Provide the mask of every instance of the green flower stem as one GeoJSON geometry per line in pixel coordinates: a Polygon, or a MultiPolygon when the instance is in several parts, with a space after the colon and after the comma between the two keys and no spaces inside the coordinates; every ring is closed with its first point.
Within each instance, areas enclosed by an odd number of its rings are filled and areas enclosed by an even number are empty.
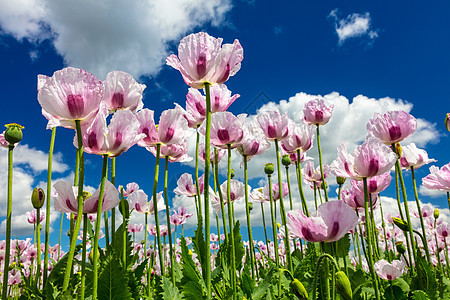
{"type": "Polygon", "coordinates": [[[268,252],[269,255],[269,247],[267,233],[265,220],[265,216],[264,211],[263,202],[260,202],[261,211],[262,215],[263,226],[264,230],[265,239],[268,252]]]}
{"type": "Polygon", "coordinates": [[[446,237],[444,237],[444,244],[445,246],[444,251],[446,263],[447,275],[448,276],[450,276],[450,264],[448,254],[448,248],[446,240],[446,237]]]}
{"type": "Polygon", "coordinates": [[[81,275],[81,284],[80,299],[83,300],[85,296],[85,285],[86,265],[87,252],[86,245],[87,236],[88,218],[87,213],[83,213],[83,234],[82,249],[82,253],[81,268],[82,266],[81,275]]]}
{"type": "Polygon", "coordinates": [[[36,277],[36,286],[39,290],[40,273],[41,269],[41,251],[40,232],[40,208],[37,208],[36,211],[37,218],[36,235],[37,250],[36,263],[37,268],[36,277]]]}
{"type": "Polygon", "coordinates": [[[399,177],[397,170],[397,168],[395,168],[395,174],[396,190],[397,204],[399,211],[401,219],[404,220],[404,218],[401,206],[400,198],[400,194],[399,177]]]}
{"type": "Polygon", "coordinates": [[[439,250],[438,251],[439,247],[436,231],[437,224],[437,220],[435,218],[434,225],[434,232],[436,248],[437,250],[435,251],[436,255],[436,257],[438,264],[438,268],[440,272],[443,272],[443,269],[441,264],[439,250]]]}
{"type": "Polygon", "coordinates": [[[109,227],[108,216],[108,212],[104,212],[103,214],[104,218],[105,237],[105,248],[109,246],[109,227]]]}
{"type": "Polygon", "coordinates": [[[158,211],[157,202],[157,188],[159,172],[159,162],[160,150],[161,144],[157,144],[156,147],[155,169],[155,171],[153,189],[153,197],[154,213],[156,230],[157,236],[158,250],[158,254],[160,263],[161,275],[164,276],[165,272],[164,266],[162,249],[161,238],[159,223],[158,211]]]}
{"type": "MultiPolygon", "coordinates": [[[[329,265],[328,260],[325,260],[324,265],[324,275],[322,278],[324,282],[324,287],[326,295],[326,299],[329,300],[330,300],[330,294],[329,275],[329,265]]],[[[324,247],[325,242],[320,242],[320,243],[322,254],[326,253],[324,247]]]]}
{"type": "Polygon", "coordinates": [[[200,134],[197,129],[196,136],[196,146],[195,165],[195,182],[197,193],[196,203],[197,213],[197,219],[200,220],[202,219],[201,200],[201,194],[199,184],[199,168],[198,164],[199,160],[199,148],[200,134]]]}
{"type": "MultiPolygon", "coordinates": [[[[227,202],[229,221],[230,231],[229,238],[231,242],[231,268],[232,266],[231,273],[231,279],[232,283],[233,295],[236,295],[236,266],[235,255],[234,232],[234,225],[232,213],[231,188],[231,146],[232,145],[228,144],[228,168],[227,177],[228,175],[227,182],[227,202]]],[[[206,236],[209,237],[209,235],[206,236]]]]}
{"type": "MultiPolygon", "coordinates": [[[[99,197],[97,211],[97,217],[95,227],[94,245],[93,249],[94,253],[93,266],[93,290],[92,297],[94,300],[97,299],[98,277],[98,257],[99,259],[98,250],[98,244],[100,229],[101,215],[103,200],[105,183],[107,175],[108,163],[108,155],[103,155],[103,160],[102,173],[99,197]]],[[[124,232],[126,232],[126,228],[124,228],[124,232]]]]}
{"type": "Polygon", "coordinates": [[[166,209],[166,219],[168,230],[169,245],[170,265],[170,275],[173,285],[175,285],[175,277],[173,269],[174,261],[174,256],[172,240],[172,236],[170,218],[170,210],[169,206],[167,190],[168,168],[169,157],[167,155],[165,158],[165,166],[164,187],[164,197],[166,209]]]}
{"type": "MultiPolygon", "coordinates": [[[[269,174],[266,176],[268,177],[269,193],[270,204],[272,223],[272,227],[274,243],[274,247],[276,263],[276,266],[279,267],[278,245],[277,232],[277,226],[274,213],[274,207],[273,202],[274,204],[273,196],[271,179],[271,175],[269,174]]],[[[267,244],[267,248],[269,249],[270,248],[269,244],[267,244]]]]}
{"type": "Polygon", "coordinates": [[[286,175],[288,187],[288,193],[290,204],[290,210],[293,210],[293,203],[291,189],[290,179],[289,172],[289,166],[287,166],[285,167],[286,171],[286,175]]]}
{"type": "Polygon", "coordinates": [[[148,213],[145,213],[145,217],[144,230],[145,230],[144,237],[144,257],[148,256],[147,255],[147,247],[148,235],[147,231],[148,225],[148,213]]]}
{"type": "Polygon", "coordinates": [[[324,189],[325,201],[328,202],[329,201],[327,192],[326,183],[324,176],[323,166],[321,149],[320,142],[320,135],[319,130],[319,126],[318,124],[316,125],[317,131],[316,129],[317,137],[318,151],[319,157],[320,169],[321,173],[322,183],[324,187],[324,189]]]}
{"type": "Polygon", "coordinates": [[[391,262],[390,254],[388,248],[388,242],[386,232],[386,227],[384,219],[384,217],[381,200],[381,196],[378,194],[379,199],[378,199],[380,206],[380,212],[382,223],[383,232],[384,236],[385,247],[385,251],[388,252],[388,261],[391,262]]]}
{"type": "Polygon", "coordinates": [[[368,197],[367,178],[363,178],[364,189],[365,207],[365,226],[368,247],[367,251],[367,255],[366,259],[368,259],[367,263],[368,263],[372,278],[376,297],[377,300],[380,300],[380,294],[379,290],[378,285],[377,275],[375,274],[374,265],[372,254],[373,249],[372,244],[370,219],[369,210],[369,201],[368,197]]]}
{"type": "MultiPolygon", "coordinates": [[[[80,120],[75,120],[76,126],[78,142],[79,163],[78,190],[77,202],[78,201],[77,215],[81,216],[83,211],[83,195],[84,173],[84,159],[82,137],[80,120]]],[[[71,235],[71,239],[70,246],[64,279],[63,286],[63,293],[67,290],[72,272],[73,263],[73,259],[75,254],[75,248],[77,241],[77,237],[80,229],[81,223],[81,217],[78,217],[76,221],[74,229],[71,235]]],[[[78,170],[77,166],[75,170],[78,170]]]]}
{"type": "Polygon", "coordinates": [[[297,180],[299,189],[300,197],[302,204],[303,210],[306,216],[309,217],[309,213],[305,198],[303,190],[302,178],[301,169],[301,160],[300,162],[301,151],[299,150],[297,150],[297,159],[296,166],[297,180]]]}
{"type": "Polygon", "coordinates": [[[224,204],[222,192],[220,186],[218,171],[218,156],[217,149],[214,149],[215,157],[215,162],[213,165],[214,170],[213,175],[213,179],[215,183],[215,186],[217,186],[217,193],[218,193],[221,206],[222,222],[223,227],[225,236],[227,236],[228,235],[227,224],[225,213],[225,209],[224,204]]]}
{"type": "MultiPolygon", "coordinates": [[[[331,255],[324,253],[318,258],[316,265],[314,276],[314,279],[312,289],[312,299],[315,300],[317,299],[316,294],[316,287],[318,275],[319,269],[320,271],[320,266],[322,262],[325,258],[330,261],[331,261],[335,268],[338,269],[335,259],[331,255]]],[[[329,294],[327,292],[327,294],[329,298],[329,294]]]]}
{"type": "MultiPolygon", "coordinates": [[[[122,186],[120,193],[121,200],[119,204],[121,206],[123,214],[122,215],[122,226],[124,230],[122,231],[123,233],[123,241],[126,241],[126,237],[127,233],[126,229],[128,226],[128,220],[129,216],[126,212],[127,207],[126,206],[125,202],[124,195],[123,187],[122,186]]],[[[127,250],[126,252],[127,243],[123,243],[122,254],[122,260],[123,266],[126,266],[126,260],[127,254],[126,256],[127,250]]]]}
{"type": "Polygon", "coordinates": [[[58,251],[58,262],[60,258],[61,248],[61,237],[63,224],[64,216],[66,214],[62,213],[61,214],[61,218],[59,234],[58,251]]]}
{"type": "Polygon", "coordinates": [[[218,215],[216,213],[216,223],[218,234],[219,240],[218,238],[219,247],[219,249],[221,245],[221,241],[220,234],[221,236],[220,228],[220,224],[218,215]]]}
{"type": "Polygon", "coordinates": [[[368,194],[369,198],[370,216],[371,220],[372,232],[374,233],[372,236],[373,240],[374,250],[375,256],[377,260],[380,258],[379,252],[380,253],[379,245],[378,240],[378,235],[376,231],[375,221],[374,217],[373,208],[372,194],[370,193],[368,194]]]}
{"type": "MultiPolygon", "coordinates": [[[[153,265],[153,263],[149,260],[147,264],[147,292],[148,292],[147,296],[150,297],[151,293],[151,280],[150,273],[151,273],[150,269],[153,265]]],[[[148,213],[145,213],[145,231],[144,250],[144,257],[147,257],[147,246],[148,230],[147,232],[148,224],[148,213]]],[[[153,254],[154,253],[150,254],[153,255],[153,254]]],[[[156,245],[155,248],[156,250],[156,245]]]]}
{"type": "Polygon", "coordinates": [[[447,195],[448,205],[450,209],[450,192],[447,192],[447,195]]]}
{"type": "MultiPolygon", "coordinates": [[[[362,267],[361,247],[360,249],[359,236],[358,238],[357,234],[355,238],[355,233],[353,236],[356,241],[357,250],[359,262],[359,263],[362,267]]],[[[355,246],[355,241],[353,243],[355,246]]]]}
{"type": "MultiPolygon", "coordinates": [[[[402,191],[406,217],[407,219],[409,236],[411,243],[413,256],[410,255],[410,259],[414,259],[414,261],[418,261],[416,259],[416,246],[414,242],[414,238],[413,233],[411,221],[410,217],[408,204],[406,190],[405,185],[402,174],[400,163],[398,158],[397,156],[396,164],[395,168],[399,175],[399,179],[402,191]]],[[[411,250],[408,246],[409,254],[410,254],[411,250]]]]}
{"type": "MultiPolygon", "coordinates": [[[[115,228],[115,208],[112,208],[111,213],[111,243],[114,248],[114,246],[115,228]]],[[[111,160],[111,182],[113,186],[115,186],[116,176],[116,157],[112,157],[111,160]]]]}
{"type": "Polygon", "coordinates": [[[286,255],[288,270],[293,273],[293,268],[290,248],[289,231],[287,224],[287,219],[284,204],[282,192],[283,191],[281,173],[281,165],[280,158],[279,147],[277,139],[274,140],[275,144],[277,163],[278,182],[279,188],[279,196],[281,216],[285,231],[284,238],[284,243],[286,255]]]}
{"type": "Polygon", "coordinates": [[[247,163],[247,156],[245,155],[243,156],[244,166],[244,176],[245,198],[246,210],[247,220],[247,224],[249,241],[250,249],[250,256],[252,272],[252,278],[255,278],[255,272],[254,249],[252,233],[251,227],[250,212],[249,205],[248,188],[248,184],[247,163]]]}
{"type": "MultiPolygon", "coordinates": [[[[216,223],[219,239],[218,238],[219,247],[219,249],[221,245],[220,230],[220,224],[218,214],[216,214],[216,223]]],[[[217,192],[217,185],[215,173],[215,164],[212,165],[214,171],[213,172],[214,191],[216,194],[217,192]]]]}
{"type": "Polygon", "coordinates": [[[341,196],[342,184],[339,184],[338,191],[338,200],[341,200],[341,196]]]}
{"type": "MultiPolygon", "coordinates": [[[[210,87],[210,83],[205,83],[206,112],[206,116],[205,145],[205,169],[204,190],[205,224],[205,243],[209,245],[210,231],[210,212],[209,187],[210,165],[210,142],[211,120],[211,108],[210,87]]],[[[211,253],[209,247],[205,247],[205,261],[206,265],[205,279],[207,291],[207,299],[210,300],[211,298],[211,272],[210,261],[211,253]]]]}
{"type": "MultiPolygon", "coordinates": [[[[411,172],[413,184],[415,198],[419,216],[421,224],[422,231],[423,237],[426,237],[425,228],[422,213],[421,209],[418,195],[416,182],[415,178],[415,174],[414,167],[411,167],[411,172]]],[[[427,259],[428,263],[429,262],[430,264],[431,260],[429,253],[428,244],[425,240],[424,246],[423,244],[426,253],[427,259]]]]}
{"type": "MultiPolygon", "coordinates": [[[[50,221],[50,204],[51,196],[52,166],[52,158],[54,149],[54,145],[56,133],[56,127],[53,127],[52,129],[50,145],[48,157],[48,167],[47,180],[46,203],[46,213],[45,236],[44,258],[43,281],[43,287],[45,284],[47,279],[48,273],[49,248],[49,243],[50,221]]],[[[39,215],[38,219],[41,217],[39,215]]]]}
{"type": "MultiPolygon", "coordinates": [[[[314,181],[313,186],[314,194],[315,208],[317,212],[318,206],[317,197],[317,193],[316,182],[314,181]]],[[[319,194],[320,196],[320,193],[319,194]]]]}

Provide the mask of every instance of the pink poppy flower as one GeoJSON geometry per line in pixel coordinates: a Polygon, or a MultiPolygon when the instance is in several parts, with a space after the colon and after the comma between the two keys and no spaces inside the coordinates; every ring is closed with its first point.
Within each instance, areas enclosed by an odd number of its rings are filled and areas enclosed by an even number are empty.
{"type": "Polygon", "coordinates": [[[128,226],[128,232],[132,233],[141,232],[143,228],[143,224],[134,224],[130,223],[128,226]]]}
{"type": "Polygon", "coordinates": [[[297,237],[310,242],[332,242],[341,239],[349,230],[353,230],[358,223],[358,217],[352,208],[342,201],[330,201],[321,204],[318,208],[316,217],[306,217],[301,210],[293,210],[288,212],[288,227],[290,232],[297,237]]]}
{"type": "Polygon", "coordinates": [[[9,141],[8,143],[4,137],[5,131],[4,132],[0,134],[0,146],[1,146],[5,148],[9,148],[9,141]]]}
{"type": "Polygon", "coordinates": [[[213,242],[218,242],[219,240],[219,236],[213,233],[211,233],[210,236],[210,241],[213,242]]]}
{"type": "Polygon", "coordinates": [[[403,169],[410,169],[412,166],[415,170],[426,164],[428,164],[432,162],[436,162],[436,160],[434,159],[429,159],[426,151],[422,149],[417,148],[414,142],[404,147],[402,147],[402,155],[400,158],[400,163],[403,169]]]}
{"type": "MultiPolygon", "coordinates": [[[[137,183],[133,182],[126,184],[126,189],[124,189],[124,193],[123,191],[124,197],[128,197],[131,193],[138,190],[139,189],[139,185],[137,183]]],[[[123,187],[123,186],[119,185],[118,190],[120,194],[123,187]]]]}
{"type": "Polygon", "coordinates": [[[246,122],[244,126],[244,136],[241,142],[241,144],[237,149],[241,155],[246,156],[248,161],[254,156],[262,154],[270,148],[270,145],[263,132],[259,125],[254,121],[246,122]]]}
{"type": "Polygon", "coordinates": [[[53,122],[59,122],[59,125],[69,128],[75,128],[75,120],[79,120],[88,122],[96,115],[99,108],[102,97],[102,83],[92,74],[83,70],[71,67],[67,67],[54,73],[52,77],[48,77],[43,75],[38,75],[38,101],[45,112],[52,116],[53,122]]]}
{"type": "Polygon", "coordinates": [[[174,54],[170,55],[166,60],[167,64],[180,71],[186,84],[196,89],[203,88],[205,83],[216,84],[221,84],[228,80],[229,76],[233,76],[239,71],[243,57],[243,50],[238,40],[235,40],[233,44],[226,44],[222,45],[222,38],[217,39],[204,32],[191,34],[183,38],[180,42],[178,49],[178,57],[174,54]]]}
{"type": "Polygon", "coordinates": [[[444,222],[442,222],[436,229],[436,231],[437,235],[445,239],[445,238],[449,237],[450,233],[450,225],[448,223],[444,222]]]}
{"type": "MultiPolygon", "coordinates": [[[[53,186],[56,191],[56,195],[54,197],[54,209],[59,212],[72,213],[77,214],[77,209],[78,205],[77,198],[77,187],[72,186],[72,183],[67,181],[58,181],[53,186]]],[[[118,192],[112,183],[107,180],[105,182],[102,209],[102,213],[110,210],[118,205],[120,201],[118,192]]],[[[100,187],[90,196],[84,200],[83,209],[83,213],[92,214],[97,212],[98,203],[100,192],[100,187]]]]}
{"type": "MultiPolygon", "coordinates": [[[[300,152],[300,164],[301,164],[306,161],[313,160],[313,158],[308,156],[307,156],[305,152],[300,152]]],[[[296,164],[298,160],[297,156],[298,157],[296,152],[292,152],[294,153],[289,154],[291,161],[292,164],[296,164]]]]}
{"type": "MultiPolygon", "coordinates": [[[[28,223],[32,224],[36,224],[37,222],[37,211],[36,209],[29,212],[27,210],[26,214],[28,223]]],[[[45,217],[45,212],[41,212],[40,215],[40,222],[42,222],[45,217]]]]}
{"type": "Polygon", "coordinates": [[[225,84],[220,84],[222,85],[212,86],[210,90],[211,108],[211,112],[213,113],[226,111],[228,108],[236,99],[240,97],[240,95],[238,94],[231,95],[232,93],[227,87],[225,84]]]}
{"type": "Polygon", "coordinates": [[[304,117],[305,122],[309,124],[318,125],[324,125],[328,123],[332,115],[332,110],[333,112],[334,105],[326,106],[323,99],[314,99],[305,104],[303,111],[304,117]]]}
{"type": "MultiPolygon", "coordinates": [[[[230,198],[231,202],[237,201],[238,200],[244,197],[244,184],[241,182],[235,179],[231,179],[230,184],[230,198]]],[[[223,182],[220,187],[223,196],[224,204],[226,204],[228,200],[227,191],[227,181],[223,182]]]]}
{"type": "Polygon", "coordinates": [[[179,111],[181,114],[186,120],[189,128],[197,129],[203,122],[206,117],[202,117],[198,118],[198,119],[179,105],[180,104],[175,103],[175,109],[179,111]]]}
{"type": "MultiPolygon", "coordinates": [[[[379,193],[383,191],[390,185],[391,180],[391,176],[387,171],[386,173],[376,176],[367,179],[367,183],[368,193],[379,193]]],[[[351,184],[354,189],[356,189],[362,193],[364,193],[363,181],[351,180],[351,184]]]]}
{"type": "MultiPolygon", "coordinates": [[[[227,154],[227,150],[225,149],[210,147],[210,161],[211,163],[215,163],[215,156],[214,149],[217,149],[218,162],[218,164],[225,154],[227,154]]],[[[199,148],[199,157],[204,163],[205,161],[206,155],[205,151],[205,147],[204,143],[200,143],[199,148]]]]}
{"type": "Polygon", "coordinates": [[[401,276],[406,270],[406,266],[405,262],[397,260],[393,260],[392,263],[390,263],[383,259],[375,263],[374,266],[375,271],[380,278],[387,280],[393,280],[401,276]]]}
{"type": "Polygon", "coordinates": [[[430,174],[426,176],[426,177],[422,179],[422,182],[425,187],[429,189],[435,189],[443,191],[450,191],[450,163],[449,163],[445,165],[440,169],[435,166],[431,166],[430,169],[430,174]]]}
{"type": "Polygon", "coordinates": [[[103,83],[103,89],[104,91],[102,100],[110,111],[123,110],[127,109],[133,112],[139,111],[143,107],[142,96],[143,92],[147,85],[137,83],[135,79],[128,73],[120,71],[113,71],[108,73],[104,82],[103,83]]]}
{"type": "MultiPolygon", "coordinates": [[[[171,162],[188,162],[192,160],[193,158],[188,155],[187,152],[188,152],[187,145],[187,140],[185,139],[179,142],[179,143],[167,145],[164,144],[160,146],[160,158],[168,158],[170,163],[171,162]]],[[[146,149],[154,155],[156,156],[156,149],[154,146],[146,147],[146,149]]]]}
{"type": "MultiPolygon", "coordinates": [[[[174,190],[174,193],[178,195],[184,195],[189,197],[193,197],[197,195],[197,191],[191,175],[187,173],[185,173],[181,175],[177,181],[177,186],[174,190]]],[[[199,185],[200,193],[203,193],[204,189],[204,175],[202,175],[199,179],[199,185]]]]}
{"type": "MultiPolygon", "coordinates": [[[[422,216],[423,218],[427,218],[433,216],[434,211],[433,210],[429,205],[425,205],[421,207],[422,216]]],[[[415,217],[419,218],[420,216],[417,210],[413,212],[413,213],[415,217]]],[[[434,223],[434,220],[433,221],[434,223]]]]}
{"type": "MultiPolygon", "coordinates": [[[[153,215],[154,213],[154,207],[153,200],[154,202],[153,196],[150,201],[148,201],[148,197],[142,189],[136,191],[129,195],[130,196],[126,199],[129,201],[130,205],[130,209],[135,209],[136,212],[141,213],[149,214],[153,215]]],[[[163,192],[161,192],[157,194],[157,203],[158,211],[166,210],[165,209],[164,199],[162,195],[164,193],[163,192]]]]}
{"type": "Polygon", "coordinates": [[[257,116],[257,120],[261,128],[266,136],[269,140],[276,140],[280,141],[284,139],[288,136],[289,132],[289,127],[291,120],[286,112],[283,116],[277,111],[260,111],[257,116]]]}
{"type": "MultiPolygon", "coordinates": [[[[232,149],[238,147],[243,138],[244,134],[243,129],[245,122],[246,114],[241,114],[236,117],[232,113],[228,112],[219,112],[211,115],[211,143],[216,147],[227,149],[230,144],[232,149]]],[[[204,135],[206,131],[206,126],[204,122],[199,128],[199,132],[204,135]]]]}
{"type": "Polygon", "coordinates": [[[417,126],[417,122],[415,118],[411,115],[403,111],[390,111],[382,115],[376,112],[374,115],[369,121],[366,126],[369,133],[380,139],[384,143],[390,145],[399,142],[403,140],[415,132],[417,126]]]}
{"type": "MultiPolygon", "coordinates": [[[[279,200],[280,198],[279,188],[279,184],[277,183],[273,184],[272,185],[272,197],[274,201],[279,200]]],[[[267,183],[262,190],[262,192],[263,196],[266,201],[270,201],[270,197],[269,186],[267,183]]],[[[287,196],[289,191],[288,186],[286,182],[282,182],[282,196],[283,198],[287,196]]]]}
{"type": "MultiPolygon", "coordinates": [[[[83,126],[82,128],[83,150],[88,153],[102,155],[107,155],[110,157],[116,157],[126,151],[145,137],[145,133],[138,134],[139,123],[134,114],[130,110],[117,111],[113,116],[108,126],[106,126],[106,118],[107,116],[106,107],[102,107],[92,123],[88,126],[83,126]]],[[[77,146],[77,142],[74,138],[74,145],[77,146]]]]}
{"type": "Polygon", "coordinates": [[[338,145],[338,158],[331,163],[330,167],[332,172],[337,176],[338,176],[360,180],[363,178],[368,178],[382,174],[390,170],[395,163],[397,158],[395,153],[387,146],[383,144],[380,140],[372,136],[369,136],[364,143],[356,148],[354,152],[354,156],[348,153],[345,144],[338,145]]]}
{"type": "MultiPolygon", "coordinates": [[[[310,185],[311,188],[316,188],[323,189],[322,184],[322,178],[320,169],[319,165],[315,170],[314,167],[314,162],[312,161],[307,161],[302,169],[302,173],[304,182],[310,185]]],[[[328,177],[331,172],[330,167],[324,163],[323,167],[324,175],[325,180],[328,177]]]]}
{"type": "Polygon", "coordinates": [[[313,127],[307,125],[303,123],[300,124],[292,123],[289,130],[289,134],[287,138],[281,141],[281,145],[284,151],[288,153],[293,153],[297,151],[297,150],[301,150],[301,152],[305,152],[309,150],[312,146],[312,140],[314,137],[313,131],[313,127]]]}
{"type": "MultiPolygon", "coordinates": [[[[356,189],[347,185],[341,191],[341,199],[347,204],[351,207],[355,209],[364,208],[365,203],[365,199],[364,192],[358,189],[356,189]]],[[[372,205],[374,208],[377,203],[378,199],[378,194],[374,193],[372,194],[371,195],[372,205]]]]}
{"type": "Polygon", "coordinates": [[[199,90],[193,88],[189,88],[188,93],[186,96],[186,110],[193,118],[198,126],[201,125],[206,118],[206,101],[205,96],[203,96],[199,90]]]}

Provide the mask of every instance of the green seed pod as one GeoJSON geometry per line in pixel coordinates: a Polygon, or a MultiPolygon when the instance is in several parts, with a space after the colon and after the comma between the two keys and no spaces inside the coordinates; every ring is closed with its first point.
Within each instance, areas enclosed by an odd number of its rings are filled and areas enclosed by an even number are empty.
{"type": "Polygon", "coordinates": [[[346,177],[344,177],[336,176],[336,181],[338,185],[343,185],[345,183],[346,179],[346,177]]]}
{"type": "Polygon", "coordinates": [[[295,279],[291,282],[291,286],[293,289],[295,294],[298,298],[299,299],[308,299],[309,296],[305,288],[301,282],[297,279],[295,279]]]}
{"type": "Polygon", "coordinates": [[[252,211],[253,209],[253,203],[251,202],[248,203],[249,209],[249,211],[252,211]]]}
{"type": "Polygon", "coordinates": [[[235,177],[235,170],[233,169],[231,169],[231,170],[230,174],[231,172],[230,177],[233,178],[235,177]]]}
{"type": "Polygon", "coordinates": [[[402,153],[402,148],[400,144],[401,143],[395,143],[395,152],[399,158],[401,157],[402,153]]]}
{"type": "Polygon", "coordinates": [[[405,221],[399,218],[393,217],[392,218],[392,219],[395,225],[401,229],[403,231],[408,231],[409,229],[408,223],[405,221]]]}
{"type": "Polygon", "coordinates": [[[265,163],[264,170],[265,174],[270,175],[274,173],[274,165],[271,163],[267,163],[266,165],[265,163]]]}
{"type": "Polygon", "coordinates": [[[446,129],[450,132],[450,113],[447,113],[446,116],[445,121],[445,125],[446,129]]]}
{"type": "Polygon", "coordinates": [[[125,216],[126,219],[129,219],[129,202],[124,199],[120,201],[119,206],[119,212],[123,215],[121,216],[125,216]]]}
{"type": "Polygon", "coordinates": [[[406,248],[402,241],[398,241],[397,243],[396,241],[396,247],[397,251],[401,254],[404,254],[406,252],[406,248]]]}
{"type": "Polygon", "coordinates": [[[20,125],[15,123],[10,123],[12,124],[7,124],[4,126],[8,128],[5,130],[4,137],[7,142],[11,145],[13,145],[21,141],[23,136],[22,131],[22,130],[24,127],[20,125]]]}
{"type": "Polygon", "coordinates": [[[281,161],[284,166],[287,167],[291,165],[291,161],[290,156],[286,154],[287,155],[283,155],[281,158],[281,161]]]}
{"type": "Polygon", "coordinates": [[[45,200],[45,194],[42,188],[39,188],[35,187],[32,193],[31,200],[32,204],[35,209],[42,208],[44,204],[45,200]]]}
{"type": "Polygon", "coordinates": [[[344,272],[343,271],[339,271],[335,273],[336,279],[336,283],[337,289],[341,296],[346,300],[351,300],[352,298],[352,290],[350,282],[348,278],[344,272]]]}
{"type": "Polygon", "coordinates": [[[434,213],[433,215],[435,219],[438,219],[439,217],[439,211],[440,210],[436,209],[435,208],[434,213]]]}
{"type": "Polygon", "coordinates": [[[322,182],[321,184],[321,188],[325,190],[325,188],[326,190],[328,186],[326,182],[322,182]]]}

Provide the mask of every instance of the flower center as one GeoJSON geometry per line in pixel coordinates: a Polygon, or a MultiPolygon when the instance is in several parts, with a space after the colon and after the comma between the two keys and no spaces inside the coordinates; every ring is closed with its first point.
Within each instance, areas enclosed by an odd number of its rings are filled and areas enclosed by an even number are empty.
{"type": "Polygon", "coordinates": [[[118,109],[123,108],[124,101],[124,97],[123,93],[114,93],[111,100],[112,106],[113,108],[118,109]]]}

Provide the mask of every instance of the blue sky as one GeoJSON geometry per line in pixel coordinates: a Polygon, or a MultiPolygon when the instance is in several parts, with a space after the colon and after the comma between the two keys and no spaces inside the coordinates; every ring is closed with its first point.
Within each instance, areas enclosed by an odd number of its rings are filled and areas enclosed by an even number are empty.
{"type": "MultiPolygon", "coordinates": [[[[309,99],[324,95],[327,102],[335,105],[335,114],[330,123],[323,128],[323,144],[326,162],[331,162],[336,155],[336,146],[344,141],[354,147],[364,139],[366,123],[373,113],[396,109],[408,109],[419,121],[418,133],[404,143],[415,142],[442,166],[448,162],[449,137],[443,125],[445,114],[450,111],[448,103],[450,59],[450,20],[447,15],[450,4],[443,1],[426,6],[418,1],[344,1],[289,1],[275,5],[273,1],[205,1],[185,0],[168,3],[150,0],[132,4],[119,1],[83,1],[21,0],[19,4],[0,1],[0,77],[2,96],[1,123],[19,123],[25,126],[22,148],[18,153],[14,206],[16,235],[23,237],[31,232],[22,216],[30,208],[28,193],[36,186],[46,186],[46,159],[50,138],[36,95],[37,74],[50,75],[68,65],[85,69],[103,80],[107,72],[114,70],[127,71],[147,87],[144,93],[144,106],[154,110],[157,120],[162,111],[173,107],[174,101],[184,106],[187,88],[178,71],[165,65],[164,60],[170,53],[176,53],[179,40],[191,32],[205,31],[229,44],[238,38],[244,49],[244,57],[241,70],[226,83],[229,89],[242,96],[229,108],[232,112],[253,115],[261,108],[276,108],[288,112],[294,120],[299,121],[303,104],[309,99]]],[[[135,146],[117,159],[117,183],[123,185],[135,180],[149,195],[152,189],[154,158],[147,150],[135,146]]],[[[74,161],[73,131],[58,127],[55,148],[57,155],[54,178],[69,178],[74,161]]],[[[101,172],[101,157],[86,155],[88,162],[86,184],[97,188],[101,172]]],[[[252,163],[251,184],[254,188],[263,182],[259,176],[263,164],[274,157],[270,152],[252,163]]],[[[184,172],[194,173],[190,166],[170,164],[169,191],[175,189],[177,177],[184,172]]],[[[445,195],[428,192],[422,189],[421,200],[446,209],[445,195]]],[[[0,209],[5,211],[6,178],[3,174],[0,178],[0,209]]],[[[6,170],[6,152],[1,150],[0,165],[6,170]]],[[[419,179],[429,174],[426,166],[416,172],[419,179]]],[[[236,154],[233,163],[240,177],[239,159],[236,154]]],[[[260,225],[259,210],[254,209],[255,225],[260,225]]],[[[409,200],[414,200],[408,174],[409,200]]],[[[175,206],[185,200],[174,197],[175,206]]],[[[318,162],[314,148],[310,155],[318,162]]],[[[51,225],[58,232],[58,220],[51,225]]],[[[391,188],[384,196],[393,197],[391,188]]],[[[0,220],[4,221],[4,213],[0,213],[0,220]]],[[[51,217],[60,217],[54,212],[51,217]]]]}

